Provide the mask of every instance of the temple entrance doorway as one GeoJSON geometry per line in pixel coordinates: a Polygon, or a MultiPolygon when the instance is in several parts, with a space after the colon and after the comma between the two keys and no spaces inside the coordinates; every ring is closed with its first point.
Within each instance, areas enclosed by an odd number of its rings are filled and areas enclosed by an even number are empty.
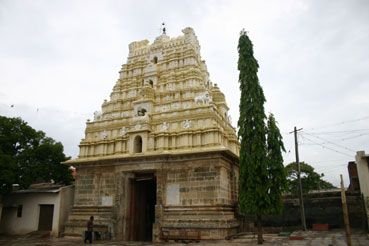
{"type": "Polygon", "coordinates": [[[149,174],[137,174],[135,178],[131,180],[131,186],[130,213],[130,221],[129,240],[134,241],[152,241],[153,224],[155,221],[156,190],[156,180],[154,175],[151,173],[149,174]]]}

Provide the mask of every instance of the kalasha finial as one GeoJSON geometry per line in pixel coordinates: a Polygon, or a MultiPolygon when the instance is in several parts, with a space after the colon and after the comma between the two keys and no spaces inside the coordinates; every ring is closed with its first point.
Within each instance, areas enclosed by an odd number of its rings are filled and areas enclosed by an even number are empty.
{"type": "Polygon", "coordinates": [[[165,35],[166,35],[166,27],[164,21],[162,24],[162,34],[165,35]]]}

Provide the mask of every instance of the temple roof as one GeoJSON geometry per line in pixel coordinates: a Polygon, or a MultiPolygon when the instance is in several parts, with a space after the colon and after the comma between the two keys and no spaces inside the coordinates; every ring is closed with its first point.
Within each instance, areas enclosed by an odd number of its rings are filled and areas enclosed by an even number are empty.
{"type": "Polygon", "coordinates": [[[129,44],[129,54],[127,60],[119,72],[119,77],[110,95],[110,99],[103,102],[101,110],[94,112],[94,120],[86,122],[85,138],[81,140],[79,159],[94,158],[110,156],[127,156],[147,154],[173,153],[187,151],[203,151],[207,149],[228,149],[238,156],[239,145],[234,128],[231,124],[225,97],[218,86],[210,81],[205,61],[201,59],[199,42],[192,28],[188,27],[182,30],[183,35],[172,38],[164,34],[158,36],[152,44],[147,40],[136,41],[129,44]]]}

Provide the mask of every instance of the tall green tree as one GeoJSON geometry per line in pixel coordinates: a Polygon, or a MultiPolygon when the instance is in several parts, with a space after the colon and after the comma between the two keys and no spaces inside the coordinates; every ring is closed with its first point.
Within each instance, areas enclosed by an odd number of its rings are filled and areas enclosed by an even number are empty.
{"type": "Polygon", "coordinates": [[[268,195],[269,185],[269,174],[267,158],[266,137],[266,129],[265,122],[266,116],[264,110],[265,97],[257,75],[259,66],[257,61],[254,57],[253,48],[253,44],[243,29],[240,34],[238,45],[239,59],[238,58],[239,81],[241,94],[240,103],[240,117],[238,121],[238,128],[239,126],[238,136],[241,142],[240,156],[239,201],[239,207],[241,214],[251,214],[256,216],[256,221],[258,233],[258,243],[262,244],[263,240],[261,223],[262,215],[270,212],[270,207],[271,201],[268,195]]]}
{"type": "Polygon", "coordinates": [[[270,186],[269,195],[271,204],[270,211],[273,214],[281,214],[283,206],[282,194],[287,188],[287,184],[286,173],[285,168],[283,164],[283,160],[282,151],[285,151],[284,145],[282,139],[278,126],[273,114],[270,114],[268,118],[267,127],[267,154],[269,174],[269,188],[270,186]]]}
{"type": "Polygon", "coordinates": [[[57,183],[70,184],[73,180],[69,167],[60,163],[68,159],[63,152],[63,145],[59,142],[57,142],[51,138],[47,137],[44,132],[35,130],[20,118],[8,118],[0,115],[0,194],[6,194],[10,192],[13,184],[19,184],[21,188],[27,188],[30,184],[38,182],[49,182],[52,180],[57,183]]]}
{"type": "MultiPolygon", "coordinates": [[[[303,193],[307,193],[312,190],[331,189],[336,187],[327,181],[323,180],[324,174],[322,173],[320,174],[316,172],[312,166],[304,162],[300,162],[301,178],[302,187],[303,193]]],[[[287,174],[288,186],[288,191],[294,194],[298,194],[299,189],[298,188],[298,178],[297,180],[298,166],[294,161],[293,163],[288,164],[285,168],[287,174]]]]}

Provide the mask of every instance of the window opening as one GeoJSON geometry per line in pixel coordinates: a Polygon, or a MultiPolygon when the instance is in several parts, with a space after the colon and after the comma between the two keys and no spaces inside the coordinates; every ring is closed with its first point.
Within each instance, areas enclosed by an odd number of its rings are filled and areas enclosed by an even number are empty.
{"type": "Polygon", "coordinates": [[[141,136],[136,136],[134,140],[134,153],[142,153],[142,140],[141,136]]]}
{"type": "Polygon", "coordinates": [[[17,217],[22,217],[22,213],[23,205],[18,205],[17,210],[17,217]]]}

